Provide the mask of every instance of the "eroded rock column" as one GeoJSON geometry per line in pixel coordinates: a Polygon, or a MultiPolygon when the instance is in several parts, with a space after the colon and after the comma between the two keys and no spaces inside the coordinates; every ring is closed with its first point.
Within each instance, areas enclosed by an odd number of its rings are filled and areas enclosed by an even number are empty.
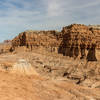
{"type": "Polygon", "coordinates": [[[90,61],[97,61],[96,54],[96,49],[95,51],[96,46],[97,45],[93,44],[92,45],[88,52],[87,56],[87,60],[90,61]]]}

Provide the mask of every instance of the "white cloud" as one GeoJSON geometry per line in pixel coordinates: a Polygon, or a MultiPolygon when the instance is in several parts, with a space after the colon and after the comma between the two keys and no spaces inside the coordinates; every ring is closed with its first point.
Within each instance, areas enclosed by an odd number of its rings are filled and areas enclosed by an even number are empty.
{"type": "Polygon", "coordinates": [[[48,9],[47,7],[48,15],[49,16],[58,16],[62,14],[63,13],[62,6],[63,5],[61,5],[59,0],[51,0],[48,4],[48,9]]]}
{"type": "Polygon", "coordinates": [[[9,34],[9,33],[13,33],[14,36],[15,34],[28,29],[34,29],[32,30],[41,29],[56,29],[60,27],[62,27],[69,24],[75,23],[92,24],[99,24],[100,22],[100,0],[7,0],[5,1],[0,1],[0,8],[3,8],[1,9],[0,10],[0,29],[1,31],[0,36],[3,32],[4,37],[8,38],[9,34]]]}
{"type": "Polygon", "coordinates": [[[60,16],[64,14],[64,9],[65,11],[64,6],[65,2],[66,4],[66,0],[44,0],[45,5],[47,10],[47,14],[49,17],[60,16]]]}

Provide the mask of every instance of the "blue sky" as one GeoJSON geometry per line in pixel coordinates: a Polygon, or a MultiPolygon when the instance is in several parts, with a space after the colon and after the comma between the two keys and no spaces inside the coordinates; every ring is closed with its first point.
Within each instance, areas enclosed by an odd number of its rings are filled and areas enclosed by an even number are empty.
{"type": "Polygon", "coordinates": [[[0,0],[0,42],[6,39],[11,39],[19,33],[26,30],[42,30],[46,29],[47,30],[54,29],[58,30],[62,28],[61,27],[74,23],[79,23],[88,25],[89,24],[100,24],[100,0],[0,0]]]}

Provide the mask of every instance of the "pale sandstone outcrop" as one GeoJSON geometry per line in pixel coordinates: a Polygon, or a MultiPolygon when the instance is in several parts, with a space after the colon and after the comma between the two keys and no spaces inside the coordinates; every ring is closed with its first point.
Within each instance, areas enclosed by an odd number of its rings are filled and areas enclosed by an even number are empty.
{"type": "Polygon", "coordinates": [[[11,73],[13,73],[25,75],[38,75],[38,74],[29,62],[24,59],[19,59],[19,61],[12,65],[12,68],[10,70],[11,73]]]}

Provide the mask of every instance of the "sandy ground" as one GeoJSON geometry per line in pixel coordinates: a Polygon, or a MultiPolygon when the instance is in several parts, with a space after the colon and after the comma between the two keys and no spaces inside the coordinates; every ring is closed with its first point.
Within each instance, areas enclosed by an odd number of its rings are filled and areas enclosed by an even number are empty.
{"type": "Polygon", "coordinates": [[[53,80],[49,80],[42,78],[39,76],[23,76],[12,74],[7,73],[3,72],[0,72],[0,99],[3,100],[100,100],[100,90],[98,89],[90,89],[85,87],[81,87],[74,84],[62,81],[53,80]]]}
{"type": "Polygon", "coordinates": [[[0,62],[1,66],[3,64],[6,66],[12,67],[12,65],[18,61],[20,59],[25,59],[30,62],[35,69],[38,73],[40,75],[33,74],[35,75],[22,75],[19,73],[9,73],[9,70],[5,68],[3,69],[5,70],[0,70],[0,100],[100,100],[100,88],[89,88],[91,87],[77,85],[69,81],[65,80],[64,81],[61,77],[56,79],[54,78],[48,78],[49,74],[45,74],[49,72],[47,71],[43,73],[43,69],[42,69],[44,65],[56,66],[68,66],[68,64],[72,64],[76,62],[72,59],[67,58],[62,56],[60,55],[53,54],[52,56],[48,53],[46,54],[42,53],[42,54],[38,52],[34,53],[27,52],[27,53],[22,52],[24,53],[20,53],[10,54],[12,53],[4,54],[0,55],[0,62]]]}

